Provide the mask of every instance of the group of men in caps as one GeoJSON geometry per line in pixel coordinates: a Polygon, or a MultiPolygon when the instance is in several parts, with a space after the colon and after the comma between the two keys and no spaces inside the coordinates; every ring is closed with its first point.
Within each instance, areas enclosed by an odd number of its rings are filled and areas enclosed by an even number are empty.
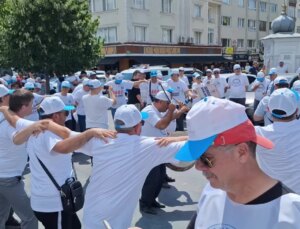
{"type": "MultiPolygon", "coordinates": [[[[61,185],[73,175],[71,152],[81,152],[93,157],[93,166],[89,184],[86,190],[83,221],[84,227],[88,229],[105,228],[103,221],[107,221],[113,228],[126,228],[130,227],[134,210],[139,200],[141,190],[140,206],[147,213],[153,213],[153,207],[162,207],[156,202],[157,192],[150,198],[147,194],[147,186],[160,188],[151,177],[161,178],[162,169],[160,165],[168,162],[185,161],[195,161],[196,169],[200,170],[209,182],[203,190],[199,201],[197,213],[190,224],[190,228],[298,228],[300,224],[300,203],[297,162],[299,161],[296,149],[297,140],[298,112],[299,97],[298,93],[287,88],[279,88],[269,95],[268,108],[273,123],[264,127],[254,127],[246,115],[242,99],[236,96],[242,90],[233,88],[234,94],[229,100],[208,96],[195,103],[186,116],[188,137],[168,137],[168,131],[175,131],[172,122],[186,111],[184,107],[176,107],[171,102],[171,94],[163,89],[154,96],[153,101],[140,112],[135,105],[122,104],[117,108],[114,115],[114,121],[116,132],[98,128],[91,128],[79,134],[64,127],[67,117],[74,107],[65,104],[59,96],[46,97],[39,105],[39,115],[42,120],[35,122],[23,119],[32,112],[33,94],[26,89],[19,89],[12,93],[5,86],[0,85],[0,118],[0,140],[1,144],[0,151],[1,164],[0,181],[0,226],[4,225],[12,207],[21,219],[24,228],[37,228],[37,219],[47,228],[81,228],[81,223],[76,214],[69,214],[63,211],[59,193],[41,166],[39,159],[45,164],[57,182],[61,185]],[[26,150],[30,158],[29,163],[31,171],[31,195],[30,202],[24,190],[24,185],[21,176],[27,160],[26,150]],[[158,140],[154,137],[165,137],[158,140]],[[37,137],[31,135],[39,133],[37,137]]],[[[179,86],[177,75],[173,74],[168,85],[179,86]]],[[[230,90],[238,84],[235,77],[227,83],[230,90]]],[[[92,90],[99,88],[97,82],[89,81],[92,90]]],[[[172,91],[173,96],[180,101],[182,95],[172,91]]],[[[179,91],[190,94],[183,84],[179,91]]],[[[245,88],[247,82],[240,79],[240,85],[245,88]]],[[[109,104],[115,104],[115,99],[111,96],[109,104]]],[[[142,79],[138,84],[145,83],[142,79]]],[[[237,65],[235,71],[239,70],[237,65]]]]}

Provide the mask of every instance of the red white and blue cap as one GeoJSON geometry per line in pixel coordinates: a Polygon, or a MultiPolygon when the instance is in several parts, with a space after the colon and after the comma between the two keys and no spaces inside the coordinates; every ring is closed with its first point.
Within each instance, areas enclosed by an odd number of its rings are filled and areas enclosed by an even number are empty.
{"type": "Polygon", "coordinates": [[[211,145],[218,146],[236,144],[251,141],[269,149],[273,147],[273,143],[267,139],[256,134],[254,126],[248,118],[245,111],[245,107],[239,104],[230,101],[209,96],[201,100],[194,105],[188,113],[186,118],[187,122],[188,135],[189,139],[176,155],[176,159],[183,161],[193,161],[198,159],[211,145]]]}

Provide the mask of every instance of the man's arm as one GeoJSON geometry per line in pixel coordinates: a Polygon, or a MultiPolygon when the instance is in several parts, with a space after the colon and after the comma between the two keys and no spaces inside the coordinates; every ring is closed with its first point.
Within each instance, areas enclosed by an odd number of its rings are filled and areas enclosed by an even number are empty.
{"type": "Polygon", "coordinates": [[[181,115],[189,111],[189,108],[183,104],[179,104],[180,108],[180,109],[175,111],[173,114],[173,116],[172,120],[179,118],[181,115]]]}
{"type": "Polygon", "coordinates": [[[106,130],[98,128],[94,128],[92,129],[86,130],[86,131],[73,137],[68,138],[57,143],[53,148],[54,151],[59,153],[66,154],[72,152],[81,147],[88,142],[91,138],[96,137],[94,138],[99,138],[107,142],[107,138],[115,138],[116,136],[116,132],[111,130],[106,130]]]}
{"type": "Polygon", "coordinates": [[[164,117],[159,120],[156,124],[155,127],[161,130],[162,130],[168,127],[168,126],[173,119],[173,115],[174,111],[176,108],[177,107],[173,104],[169,104],[169,107],[167,112],[164,117]]]}
{"type": "Polygon", "coordinates": [[[188,140],[188,136],[179,136],[177,137],[169,137],[155,138],[156,141],[157,139],[157,145],[161,146],[159,147],[163,147],[167,146],[172,143],[177,142],[186,141],[188,140]]]}
{"type": "Polygon", "coordinates": [[[141,80],[137,81],[134,81],[133,87],[138,88],[139,88],[140,84],[145,82],[145,83],[149,82],[146,80],[141,80]]]}
{"type": "Polygon", "coordinates": [[[116,97],[112,90],[112,88],[110,85],[108,91],[110,99],[112,99],[113,103],[114,106],[116,103],[116,97]]]}
{"type": "Polygon", "coordinates": [[[2,112],[5,118],[9,123],[9,124],[15,128],[16,126],[17,121],[21,118],[12,111],[8,109],[10,108],[6,106],[1,106],[0,108],[0,112],[2,112]]]}

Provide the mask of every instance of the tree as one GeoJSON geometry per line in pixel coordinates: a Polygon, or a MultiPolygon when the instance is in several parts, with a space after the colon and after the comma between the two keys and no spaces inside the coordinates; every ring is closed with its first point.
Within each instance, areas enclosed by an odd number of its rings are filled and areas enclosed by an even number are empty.
{"type": "Polygon", "coordinates": [[[87,0],[0,0],[0,66],[9,67],[15,67],[27,71],[42,72],[48,75],[54,72],[61,74],[72,72],[94,66],[99,59],[102,43],[101,39],[96,37],[96,34],[99,23],[98,19],[93,19],[90,13],[87,0]]]}

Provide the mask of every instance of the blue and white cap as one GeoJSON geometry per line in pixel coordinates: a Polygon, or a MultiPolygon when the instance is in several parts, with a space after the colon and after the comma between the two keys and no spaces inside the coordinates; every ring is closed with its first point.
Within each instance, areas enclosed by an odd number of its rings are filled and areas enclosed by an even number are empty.
{"type": "Polygon", "coordinates": [[[75,109],[75,107],[73,106],[66,106],[62,100],[58,97],[57,96],[53,96],[51,97],[47,97],[41,102],[40,107],[43,111],[40,113],[43,117],[43,115],[48,115],[56,113],[62,111],[70,111],[75,109]]]}

